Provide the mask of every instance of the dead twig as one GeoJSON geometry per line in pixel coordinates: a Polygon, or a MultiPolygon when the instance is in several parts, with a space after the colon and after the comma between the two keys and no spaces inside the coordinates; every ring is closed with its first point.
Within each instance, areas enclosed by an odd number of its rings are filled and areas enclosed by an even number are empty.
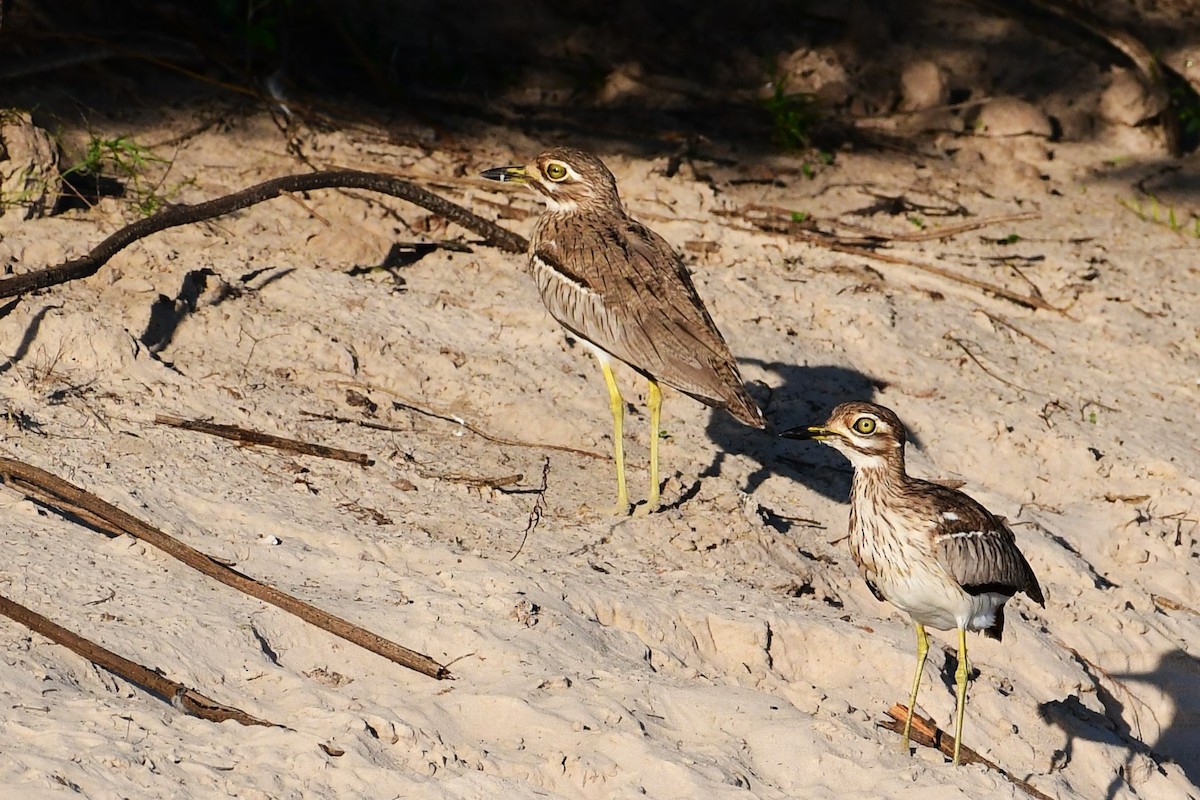
{"type": "Polygon", "coordinates": [[[194,690],[165,676],[159,672],[118,655],[98,644],[58,625],[47,618],[5,597],[0,595],[0,613],[27,627],[31,630],[72,651],[98,666],[164,700],[185,713],[214,722],[234,721],[247,726],[284,727],[269,721],[257,718],[237,708],[221,704],[194,690]]]}
{"type": "Polygon", "coordinates": [[[879,252],[875,247],[884,243],[876,237],[861,236],[854,242],[848,242],[836,235],[812,229],[810,225],[779,220],[747,219],[760,230],[788,235],[796,239],[837,252],[841,252],[886,263],[910,267],[958,283],[974,287],[984,292],[1024,307],[1055,312],[1064,316],[1069,316],[1065,310],[1054,306],[1038,296],[1026,295],[934,265],[926,264],[903,257],[879,252]]]}
{"type": "Polygon", "coordinates": [[[60,513],[104,520],[106,530],[115,529],[152,545],[194,569],[237,590],[275,606],[329,632],[405,667],[437,679],[451,678],[448,670],[428,656],[409,649],[234,570],[217,560],[187,545],[86,491],[50,473],[14,459],[0,457],[0,479],[11,488],[32,497],[60,513]]]}
{"type": "Polygon", "coordinates": [[[159,414],[155,418],[155,423],[233,440],[246,445],[264,446],[295,453],[355,463],[364,466],[372,466],[375,461],[365,454],[287,438],[241,428],[237,426],[211,423],[198,420],[187,420],[176,416],[159,414]]]}
{"type": "Polygon", "coordinates": [[[548,477],[550,469],[550,458],[546,457],[543,464],[540,486],[538,490],[534,505],[530,512],[527,524],[523,532],[519,546],[510,559],[511,562],[520,555],[528,538],[540,522],[543,516],[545,508],[545,494],[548,484],[548,477]]]}
{"type": "MultiPolygon", "coordinates": [[[[911,740],[919,745],[936,749],[948,757],[954,757],[954,738],[937,727],[933,722],[914,713],[912,719],[911,740]]],[[[1016,777],[1003,768],[964,745],[960,749],[960,761],[964,764],[981,764],[996,772],[1030,796],[1039,800],[1052,800],[1052,798],[1025,781],[1016,777]]],[[[878,726],[897,733],[902,733],[908,714],[908,708],[902,704],[895,704],[887,712],[889,719],[879,721],[878,726]]]]}
{"type": "Polygon", "coordinates": [[[411,432],[411,427],[403,427],[370,421],[323,413],[300,410],[301,415],[338,424],[352,424],[371,429],[389,432],[411,432]]]}
{"type": "Polygon", "coordinates": [[[973,362],[986,374],[1004,384],[1020,391],[1034,394],[1038,393],[1016,384],[998,375],[982,363],[970,350],[963,341],[949,333],[944,335],[944,339],[952,342],[958,346],[968,357],[973,362]]]}
{"type": "MultiPolygon", "coordinates": [[[[442,413],[421,407],[409,401],[401,399],[397,399],[393,401],[396,408],[405,409],[424,416],[455,424],[486,440],[503,445],[539,449],[546,449],[559,451],[601,460],[608,460],[607,455],[568,446],[535,442],[529,442],[505,438],[488,433],[459,416],[442,413]]],[[[393,392],[383,389],[394,397],[400,398],[393,392]]]]}
{"type": "Polygon", "coordinates": [[[1155,605],[1161,609],[1175,611],[1184,611],[1193,615],[1200,615],[1195,609],[1164,596],[1151,593],[1150,597],[1155,605]]]}
{"type": "Polygon", "coordinates": [[[994,322],[1008,328],[1013,331],[1024,337],[1036,345],[1050,352],[1054,352],[1053,348],[1043,342],[1020,328],[1010,321],[1001,315],[990,312],[979,306],[978,310],[994,322]]]}
{"type": "Polygon", "coordinates": [[[964,233],[996,225],[1036,219],[1041,216],[1039,212],[1020,212],[975,220],[955,225],[940,227],[904,234],[887,234],[878,232],[857,224],[838,221],[836,224],[845,226],[860,233],[885,242],[899,242],[914,243],[927,241],[948,239],[964,233]]]}
{"type": "Polygon", "coordinates": [[[359,188],[394,196],[422,207],[483,237],[487,244],[512,253],[525,253],[528,244],[525,238],[475,214],[463,207],[399,177],[351,170],[333,170],[278,177],[225,196],[193,205],[177,205],[127,225],[109,236],[85,255],[51,267],[0,280],[0,298],[10,297],[92,276],[114,256],[134,242],[160,231],[221,216],[288,193],[330,188],[359,188]]]}

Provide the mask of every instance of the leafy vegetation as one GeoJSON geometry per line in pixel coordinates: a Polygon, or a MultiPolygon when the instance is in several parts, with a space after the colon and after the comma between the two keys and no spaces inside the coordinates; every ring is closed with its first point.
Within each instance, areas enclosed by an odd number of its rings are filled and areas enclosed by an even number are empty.
{"type": "Polygon", "coordinates": [[[107,175],[127,183],[130,188],[129,194],[140,213],[146,216],[155,213],[167,200],[167,195],[177,192],[182,183],[163,193],[163,185],[170,165],[169,161],[155,154],[147,147],[126,136],[120,136],[108,138],[92,134],[81,159],[61,174],[71,184],[77,183],[72,178],[95,180],[107,175]],[[147,174],[154,166],[166,165],[162,175],[154,181],[147,174]]]}
{"type": "Polygon", "coordinates": [[[1119,200],[1120,204],[1132,211],[1141,219],[1167,227],[1173,231],[1196,238],[1200,238],[1200,215],[1192,214],[1189,219],[1182,219],[1173,206],[1163,205],[1154,194],[1147,194],[1143,196],[1119,200]]]}
{"type": "Polygon", "coordinates": [[[761,102],[763,107],[771,118],[776,143],[786,151],[800,151],[808,149],[811,145],[811,135],[813,127],[822,118],[815,95],[805,92],[790,92],[786,91],[787,77],[776,75],[771,82],[772,94],[761,102]]]}

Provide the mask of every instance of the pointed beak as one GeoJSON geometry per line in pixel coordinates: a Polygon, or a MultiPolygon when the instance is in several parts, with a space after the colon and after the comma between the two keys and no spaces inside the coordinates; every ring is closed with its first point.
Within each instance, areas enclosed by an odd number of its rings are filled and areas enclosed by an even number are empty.
{"type": "Polygon", "coordinates": [[[523,184],[529,183],[525,166],[507,166],[489,169],[481,173],[481,177],[490,180],[523,184]]]}
{"type": "Polygon", "coordinates": [[[834,431],[822,426],[802,426],[784,431],[779,435],[783,438],[806,440],[825,441],[837,435],[834,431]]]}

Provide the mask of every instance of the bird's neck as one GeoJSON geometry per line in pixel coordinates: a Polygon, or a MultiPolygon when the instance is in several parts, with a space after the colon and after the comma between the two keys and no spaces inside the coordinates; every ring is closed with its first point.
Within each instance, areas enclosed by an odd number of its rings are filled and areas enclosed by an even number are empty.
{"type": "Polygon", "coordinates": [[[858,497],[876,497],[901,493],[911,480],[906,473],[903,448],[880,454],[860,455],[854,459],[854,474],[852,482],[852,493],[858,497]]]}

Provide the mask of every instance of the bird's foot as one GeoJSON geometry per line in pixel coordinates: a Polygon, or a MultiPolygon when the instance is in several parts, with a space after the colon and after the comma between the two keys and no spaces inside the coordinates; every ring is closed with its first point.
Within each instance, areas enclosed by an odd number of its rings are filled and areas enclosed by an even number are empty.
{"type": "Polygon", "coordinates": [[[649,501],[635,506],[631,515],[634,518],[639,518],[646,517],[659,510],[660,506],[659,502],[652,502],[649,501]]]}

